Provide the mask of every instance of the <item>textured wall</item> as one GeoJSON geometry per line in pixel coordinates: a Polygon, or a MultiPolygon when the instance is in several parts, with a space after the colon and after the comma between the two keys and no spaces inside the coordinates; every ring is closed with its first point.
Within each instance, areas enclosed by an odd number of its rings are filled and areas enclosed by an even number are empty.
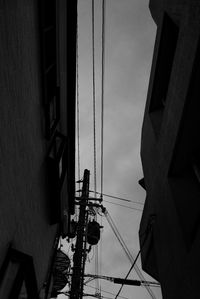
{"type": "Polygon", "coordinates": [[[5,1],[1,1],[0,8],[0,101],[1,105],[0,114],[0,223],[0,265],[4,258],[8,244],[11,242],[16,249],[33,256],[37,275],[40,287],[44,280],[55,234],[56,226],[50,226],[48,222],[48,195],[45,177],[46,177],[45,157],[47,150],[47,146],[44,136],[44,115],[42,107],[42,99],[40,57],[39,14],[38,1],[32,0],[9,0],[5,1]]]}
{"type": "MultiPolygon", "coordinates": [[[[155,256],[151,255],[155,263],[150,264],[149,271],[153,264],[158,271],[163,290],[163,298],[199,298],[198,286],[200,282],[199,277],[199,270],[200,264],[199,260],[200,238],[200,228],[199,224],[200,206],[199,198],[200,194],[200,185],[192,172],[192,164],[199,149],[199,142],[196,136],[199,126],[199,119],[197,111],[199,111],[199,85],[200,53],[199,48],[200,26],[199,18],[200,14],[200,1],[160,1],[151,1],[150,2],[151,12],[158,27],[148,93],[142,133],[141,154],[147,193],[147,198],[139,231],[144,232],[151,214],[155,214],[155,222],[153,230],[153,237],[155,256]],[[178,38],[167,91],[165,105],[161,108],[150,111],[150,106],[153,99],[153,92],[155,84],[160,85],[165,78],[164,68],[159,78],[155,80],[158,67],[158,57],[165,54],[166,50],[161,54],[161,45],[163,36],[162,25],[164,13],[168,15],[179,28],[178,38]]],[[[146,257],[144,251],[143,261],[146,257]]]]}

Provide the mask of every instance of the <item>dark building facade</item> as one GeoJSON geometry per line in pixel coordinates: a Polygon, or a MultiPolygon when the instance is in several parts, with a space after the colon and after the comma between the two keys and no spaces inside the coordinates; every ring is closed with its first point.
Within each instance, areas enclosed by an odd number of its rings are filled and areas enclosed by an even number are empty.
{"type": "Polygon", "coordinates": [[[200,268],[200,160],[199,119],[200,104],[199,95],[200,61],[200,0],[150,0],[150,10],[157,27],[157,32],[148,92],[142,131],[141,153],[144,175],[145,188],[147,195],[140,226],[140,243],[142,251],[142,266],[144,270],[160,282],[164,299],[191,298],[199,298],[200,268]]]}
{"type": "Polygon", "coordinates": [[[0,118],[1,135],[0,140],[0,264],[0,298],[50,298],[52,279],[51,280],[52,265],[60,235],[65,236],[68,232],[70,215],[74,213],[75,167],[75,104],[77,1],[73,0],[9,0],[0,2],[0,97],[1,101],[0,118]]]}

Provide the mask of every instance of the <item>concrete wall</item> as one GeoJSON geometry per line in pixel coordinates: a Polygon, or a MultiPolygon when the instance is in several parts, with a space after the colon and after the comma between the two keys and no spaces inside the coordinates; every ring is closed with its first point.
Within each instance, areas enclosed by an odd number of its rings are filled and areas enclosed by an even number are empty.
{"type": "Polygon", "coordinates": [[[46,277],[46,273],[57,227],[49,225],[48,212],[48,192],[46,182],[46,171],[45,158],[48,146],[44,138],[44,114],[42,104],[41,67],[39,25],[39,12],[38,1],[32,0],[8,0],[0,2],[0,100],[1,104],[0,115],[0,231],[0,266],[4,259],[8,245],[11,241],[13,247],[23,252],[33,256],[38,283],[40,288],[46,277]]]}
{"type": "MultiPolygon", "coordinates": [[[[151,12],[158,27],[158,31],[155,46],[150,79],[142,133],[141,152],[145,182],[147,190],[147,197],[140,227],[140,232],[144,232],[147,226],[151,215],[155,215],[153,230],[153,236],[155,253],[153,265],[149,260],[149,266],[144,266],[147,253],[152,248],[145,248],[142,253],[143,266],[152,276],[157,266],[159,280],[162,286],[163,298],[199,298],[198,286],[200,282],[199,275],[200,261],[199,257],[200,243],[200,228],[199,224],[200,206],[199,198],[200,186],[191,174],[189,168],[192,164],[195,152],[188,149],[193,148],[198,152],[199,146],[196,141],[194,130],[198,130],[198,123],[195,111],[199,111],[199,95],[197,83],[193,84],[199,77],[200,59],[199,43],[200,33],[200,1],[151,1],[150,2],[151,12]],[[162,109],[150,111],[157,68],[162,34],[162,23],[164,12],[179,26],[178,39],[168,87],[165,105],[162,109]],[[187,165],[184,171],[173,173],[173,165],[187,165]],[[194,229],[195,231],[192,241],[190,237],[194,229]],[[190,114],[185,113],[191,105],[190,114]],[[158,130],[154,127],[157,121],[158,130]],[[182,136],[187,136],[184,140],[182,136]]],[[[160,84],[163,79],[161,75],[156,84],[160,84]]]]}

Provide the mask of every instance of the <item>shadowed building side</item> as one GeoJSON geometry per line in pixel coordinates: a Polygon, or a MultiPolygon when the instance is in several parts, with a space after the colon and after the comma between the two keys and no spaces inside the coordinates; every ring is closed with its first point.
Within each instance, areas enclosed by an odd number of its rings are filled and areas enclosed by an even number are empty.
{"type": "Polygon", "coordinates": [[[198,136],[200,103],[199,99],[200,51],[200,1],[160,1],[150,0],[150,9],[152,16],[157,25],[157,32],[145,111],[142,131],[141,154],[147,196],[140,226],[140,245],[146,236],[147,239],[142,249],[142,265],[144,270],[160,282],[164,299],[181,298],[199,298],[198,286],[200,281],[199,276],[200,262],[199,258],[200,242],[200,228],[199,224],[200,214],[200,173],[199,156],[200,142],[198,136]]]}
{"type": "Polygon", "coordinates": [[[75,183],[75,93],[77,1],[51,0],[44,0],[38,1],[30,0],[1,1],[0,8],[1,21],[0,32],[0,94],[1,100],[0,123],[1,132],[0,143],[0,229],[1,233],[0,254],[0,298],[18,298],[19,294],[25,298],[49,298],[52,263],[57,248],[59,236],[67,234],[70,216],[73,212],[75,183]],[[68,54],[67,49],[71,47],[73,51],[68,54]]]}

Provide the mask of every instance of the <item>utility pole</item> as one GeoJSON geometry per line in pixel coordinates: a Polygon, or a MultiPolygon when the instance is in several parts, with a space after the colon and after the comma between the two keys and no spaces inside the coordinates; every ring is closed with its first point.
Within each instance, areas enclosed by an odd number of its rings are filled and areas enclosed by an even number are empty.
{"type": "Polygon", "coordinates": [[[70,299],[82,299],[83,293],[84,271],[87,252],[85,251],[87,250],[86,246],[86,227],[88,216],[88,214],[86,208],[88,203],[89,197],[89,178],[90,174],[89,170],[85,169],[84,172],[82,191],[82,194],[80,198],[80,208],[78,224],[77,231],[77,236],[74,256],[73,257],[73,267],[72,280],[70,294],[70,299]]]}

